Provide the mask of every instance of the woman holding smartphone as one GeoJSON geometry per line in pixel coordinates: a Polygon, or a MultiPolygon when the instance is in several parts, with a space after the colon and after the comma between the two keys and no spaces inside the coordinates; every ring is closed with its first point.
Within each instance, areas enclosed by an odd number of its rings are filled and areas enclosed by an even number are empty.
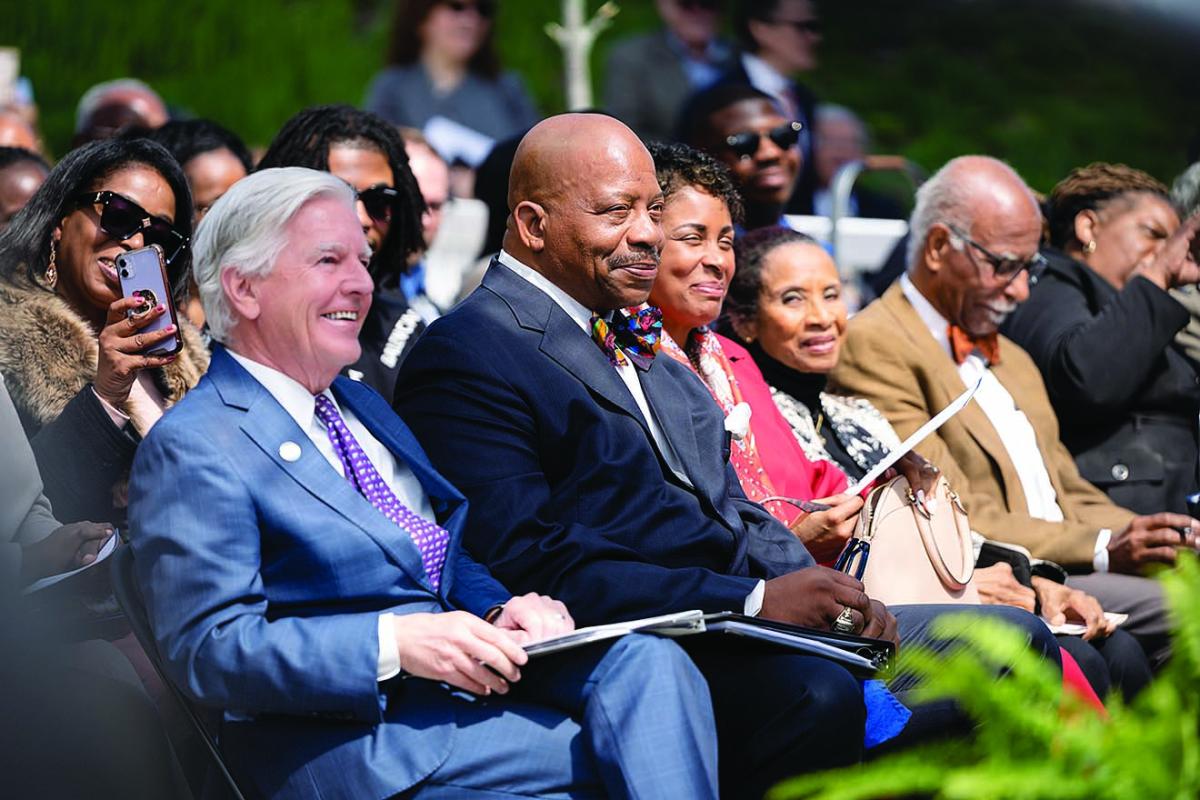
{"type": "Polygon", "coordinates": [[[110,140],[89,144],[67,154],[0,238],[0,365],[43,475],[46,492],[59,518],[105,520],[120,524],[124,517],[124,483],[138,442],[166,409],[194,386],[207,366],[208,355],[193,327],[182,320],[152,334],[144,330],[170,310],[171,297],[144,311],[139,297],[123,298],[115,261],[120,254],[155,244],[162,248],[173,293],[184,287],[190,264],[192,204],[186,181],[177,163],[162,146],[143,140],[110,140]],[[174,336],[182,336],[183,347],[171,355],[147,355],[143,352],[174,336]]]}

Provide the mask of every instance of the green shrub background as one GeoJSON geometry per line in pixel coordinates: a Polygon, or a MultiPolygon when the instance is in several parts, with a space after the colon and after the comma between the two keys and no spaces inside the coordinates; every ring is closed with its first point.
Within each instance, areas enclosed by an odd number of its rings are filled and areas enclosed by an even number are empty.
{"type": "MultiPolygon", "coordinates": [[[[823,98],[849,105],[863,114],[873,128],[878,152],[901,152],[929,169],[962,152],[987,152],[1009,160],[1039,189],[1046,190],[1071,167],[1094,160],[1126,161],[1168,181],[1186,165],[1184,149],[1198,128],[1196,31],[1140,25],[1105,3],[1048,0],[828,0],[821,5],[826,28],[819,69],[806,79],[823,98]]],[[[265,145],[284,119],[308,104],[361,101],[367,81],[382,62],[391,5],[385,0],[129,0],[118,4],[56,0],[0,0],[0,42],[21,47],[24,73],[33,80],[47,140],[54,155],[65,151],[71,136],[75,103],[84,89],[100,80],[132,74],[153,84],[174,108],[219,120],[256,145],[265,145]]],[[[500,49],[506,65],[522,74],[544,113],[562,110],[561,56],[542,28],[559,14],[559,0],[504,0],[497,20],[500,49]]],[[[595,78],[608,47],[621,35],[653,27],[656,17],[651,0],[619,0],[621,12],[597,45],[595,78]]]]}

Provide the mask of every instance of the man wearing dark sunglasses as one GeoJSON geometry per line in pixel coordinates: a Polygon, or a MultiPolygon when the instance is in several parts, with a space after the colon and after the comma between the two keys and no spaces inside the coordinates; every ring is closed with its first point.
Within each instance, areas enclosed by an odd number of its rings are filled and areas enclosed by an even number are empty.
{"type": "Polygon", "coordinates": [[[815,117],[816,97],[810,89],[796,79],[797,75],[811,71],[817,67],[817,47],[821,40],[821,25],[812,0],[744,0],[733,5],[733,25],[742,53],[734,66],[719,83],[742,83],[753,87],[769,96],[776,103],[785,121],[797,121],[802,125],[798,139],[801,158],[798,181],[788,204],[789,213],[811,213],[812,194],[816,187],[813,130],[815,117]]]}
{"type": "Polygon", "coordinates": [[[801,122],[784,117],[775,101],[764,93],[744,84],[724,84],[696,95],[685,110],[683,127],[690,144],[710,152],[731,170],[745,203],[744,229],[749,230],[771,225],[784,224],[781,218],[795,187],[803,158],[798,143],[803,127],[801,122]]]}

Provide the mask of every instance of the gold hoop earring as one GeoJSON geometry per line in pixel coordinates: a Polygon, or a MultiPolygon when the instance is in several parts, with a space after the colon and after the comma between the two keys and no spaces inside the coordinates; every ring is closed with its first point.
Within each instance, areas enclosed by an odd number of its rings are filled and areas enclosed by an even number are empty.
{"type": "Polygon", "coordinates": [[[56,248],[54,240],[51,240],[50,247],[49,261],[43,277],[46,284],[50,289],[54,289],[57,282],[56,253],[56,248]]]}
{"type": "Polygon", "coordinates": [[[1093,254],[1096,250],[1097,245],[1095,239],[1091,240],[1084,246],[1083,251],[1085,254],[1089,255],[1093,254]]]}

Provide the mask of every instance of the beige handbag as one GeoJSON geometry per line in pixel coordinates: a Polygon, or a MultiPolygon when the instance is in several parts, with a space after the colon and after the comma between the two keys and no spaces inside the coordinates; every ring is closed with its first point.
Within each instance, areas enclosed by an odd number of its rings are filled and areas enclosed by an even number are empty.
{"type": "Polygon", "coordinates": [[[951,489],[944,476],[939,478],[932,494],[936,502],[932,516],[919,507],[906,479],[899,476],[873,489],[867,497],[854,534],[837,562],[837,568],[860,579],[870,597],[889,605],[942,603],[979,604],[980,598],[973,583],[974,555],[968,518],[958,495],[951,489]]]}

